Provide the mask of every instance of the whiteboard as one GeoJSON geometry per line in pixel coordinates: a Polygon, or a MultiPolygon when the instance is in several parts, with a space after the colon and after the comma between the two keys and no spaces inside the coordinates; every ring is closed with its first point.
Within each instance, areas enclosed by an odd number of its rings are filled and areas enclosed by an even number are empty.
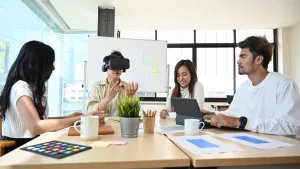
{"type": "Polygon", "coordinates": [[[121,79],[127,82],[139,82],[139,87],[138,92],[167,92],[168,81],[167,74],[167,41],[144,40],[128,39],[115,38],[109,37],[91,36],[88,40],[88,49],[87,72],[87,85],[89,90],[96,81],[104,80],[107,76],[107,72],[102,72],[101,67],[103,63],[103,58],[108,55],[115,50],[120,51],[124,57],[130,59],[130,68],[126,70],[126,72],[122,74],[121,79]]]}

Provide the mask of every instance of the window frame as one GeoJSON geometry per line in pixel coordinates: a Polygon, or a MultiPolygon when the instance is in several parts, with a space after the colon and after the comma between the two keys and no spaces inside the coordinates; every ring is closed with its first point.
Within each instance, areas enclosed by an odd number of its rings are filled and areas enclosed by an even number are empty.
{"type": "MultiPolygon", "coordinates": [[[[233,29],[233,43],[197,43],[196,40],[197,30],[193,30],[194,39],[194,43],[175,43],[167,44],[167,48],[192,48],[192,61],[197,69],[197,48],[232,48],[233,52],[233,60],[234,64],[233,68],[234,72],[233,77],[233,90],[235,94],[236,92],[236,70],[235,72],[236,66],[236,57],[235,59],[236,52],[235,48],[236,48],[238,43],[236,40],[236,29],[233,29]]],[[[273,62],[273,70],[274,72],[278,72],[278,32],[277,28],[273,30],[273,35],[274,41],[272,44],[274,45],[273,62]]],[[[166,97],[157,97],[157,95],[155,92],[155,97],[141,97],[140,100],[145,101],[155,101],[159,102],[166,101],[166,97]]],[[[227,102],[227,98],[214,98],[206,97],[204,102],[227,102]]],[[[121,34],[121,31],[117,31],[117,38],[120,38],[121,34]]],[[[157,40],[158,31],[156,29],[155,32],[155,40],[157,40]]]]}

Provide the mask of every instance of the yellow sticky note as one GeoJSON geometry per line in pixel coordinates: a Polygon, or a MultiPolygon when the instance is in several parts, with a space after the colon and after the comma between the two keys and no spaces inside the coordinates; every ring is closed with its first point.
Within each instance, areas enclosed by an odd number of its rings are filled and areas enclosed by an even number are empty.
{"type": "Polygon", "coordinates": [[[108,142],[102,141],[96,141],[91,144],[90,145],[90,146],[95,147],[107,147],[111,145],[113,143],[110,141],[106,141],[108,142]]]}
{"type": "Polygon", "coordinates": [[[158,71],[157,67],[152,67],[152,73],[157,73],[158,71]]]}

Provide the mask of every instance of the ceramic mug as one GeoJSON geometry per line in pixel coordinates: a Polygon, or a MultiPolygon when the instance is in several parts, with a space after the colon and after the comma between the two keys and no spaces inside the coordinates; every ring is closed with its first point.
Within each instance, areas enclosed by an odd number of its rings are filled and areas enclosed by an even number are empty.
{"type": "Polygon", "coordinates": [[[99,118],[98,116],[82,116],[80,120],[76,121],[74,124],[74,129],[79,133],[81,138],[87,140],[91,139],[95,139],[98,138],[98,134],[99,118]],[[80,131],[78,130],[77,125],[79,122],[80,124],[80,131]]]}
{"type": "Polygon", "coordinates": [[[205,124],[203,123],[205,122],[200,122],[200,120],[198,119],[185,119],[184,122],[184,126],[185,134],[188,135],[196,135],[200,132],[198,131],[203,129],[205,124]],[[202,126],[199,130],[200,124],[202,124],[202,126]]]}

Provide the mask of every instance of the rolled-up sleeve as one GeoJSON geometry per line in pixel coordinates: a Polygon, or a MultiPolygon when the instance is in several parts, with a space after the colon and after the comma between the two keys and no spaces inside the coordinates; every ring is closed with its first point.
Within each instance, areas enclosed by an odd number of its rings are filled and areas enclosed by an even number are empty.
{"type": "Polygon", "coordinates": [[[99,85],[96,82],[92,87],[90,91],[89,92],[88,97],[87,112],[97,111],[98,109],[98,105],[101,99],[100,98],[100,91],[101,93],[99,85]]]}

